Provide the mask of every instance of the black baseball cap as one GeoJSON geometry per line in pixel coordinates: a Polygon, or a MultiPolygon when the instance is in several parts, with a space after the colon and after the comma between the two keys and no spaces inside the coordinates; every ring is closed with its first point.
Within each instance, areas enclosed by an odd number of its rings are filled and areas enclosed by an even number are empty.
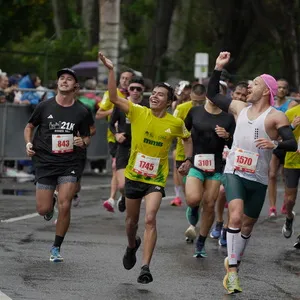
{"type": "Polygon", "coordinates": [[[74,77],[74,78],[77,84],[78,81],[77,76],[74,70],[73,70],[69,68],[64,68],[60,70],[57,73],[57,79],[63,74],[68,74],[74,77]]]}

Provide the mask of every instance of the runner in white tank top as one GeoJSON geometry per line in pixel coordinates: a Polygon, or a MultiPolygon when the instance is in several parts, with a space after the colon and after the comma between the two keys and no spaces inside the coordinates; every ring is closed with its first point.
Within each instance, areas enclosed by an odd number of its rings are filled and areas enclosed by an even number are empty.
{"type": "Polygon", "coordinates": [[[259,138],[267,139],[271,141],[271,139],[265,131],[265,120],[268,114],[274,108],[270,107],[258,117],[252,121],[247,116],[250,106],[243,109],[238,116],[236,130],[235,129],[233,144],[227,158],[224,173],[235,174],[246,179],[262,183],[267,186],[268,182],[268,170],[270,161],[272,154],[272,149],[260,149],[256,147],[255,141],[259,138]],[[242,171],[245,167],[256,171],[254,173],[242,171]]]}
{"type": "Polygon", "coordinates": [[[227,234],[227,248],[228,256],[225,260],[226,274],[223,281],[224,288],[231,294],[242,291],[237,273],[237,269],[254,225],[258,218],[264,202],[268,180],[268,171],[272,150],[276,148],[291,151],[296,151],[297,145],[287,118],[284,113],[271,108],[274,102],[274,96],[277,90],[277,82],[272,76],[264,74],[254,79],[252,84],[248,88],[247,103],[229,99],[219,94],[219,88],[218,84],[223,67],[230,61],[230,52],[221,52],[216,61],[216,66],[208,86],[207,97],[216,105],[226,112],[230,111],[237,120],[236,131],[233,138],[233,145],[227,160],[224,177],[224,183],[230,218],[227,234]],[[283,142],[276,142],[280,136],[283,142]]]}

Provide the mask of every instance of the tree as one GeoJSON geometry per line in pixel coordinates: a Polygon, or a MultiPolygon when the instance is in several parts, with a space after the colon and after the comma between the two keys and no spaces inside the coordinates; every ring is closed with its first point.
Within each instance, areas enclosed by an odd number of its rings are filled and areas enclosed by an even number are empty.
{"type": "MultiPolygon", "coordinates": [[[[107,56],[111,59],[115,66],[116,73],[118,69],[119,47],[119,41],[120,19],[120,0],[99,0],[100,16],[100,26],[99,30],[100,34],[99,41],[99,49],[107,56]]],[[[101,82],[107,77],[107,72],[105,68],[102,63],[99,63],[98,72],[98,81],[101,82]]]]}

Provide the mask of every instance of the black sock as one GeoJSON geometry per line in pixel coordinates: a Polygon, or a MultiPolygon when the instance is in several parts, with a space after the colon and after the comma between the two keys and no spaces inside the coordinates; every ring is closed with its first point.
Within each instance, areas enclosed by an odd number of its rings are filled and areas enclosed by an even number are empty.
{"type": "Polygon", "coordinates": [[[204,245],[206,240],[206,237],[205,237],[201,235],[199,235],[197,243],[202,244],[200,245],[204,245]]]}
{"type": "Polygon", "coordinates": [[[55,247],[59,247],[60,248],[62,243],[64,239],[64,237],[56,235],[55,238],[55,240],[53,246],[55,247]]]}

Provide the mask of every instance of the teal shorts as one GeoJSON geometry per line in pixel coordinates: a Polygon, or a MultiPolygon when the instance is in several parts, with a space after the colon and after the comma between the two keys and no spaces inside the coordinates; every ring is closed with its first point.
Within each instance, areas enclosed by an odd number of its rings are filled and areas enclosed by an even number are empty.
{"type": "Polygon", "coordinates": [[[222,174],[220,173],[213,173],[203,172],[199,170],[192,167],[192,169],[191,167],[187,176],[188,177],[193,177],[197,178],[201,181],[204,182],[206,180],[214,180],[221,181],[222,174]]]}
{"type": "Polygon", "coordinates": [[[244,204],[244,214],[251,218],[257,219],[259,216],[263,206],[265,199],[267,189],[267,185],[264,185],[258,182],[252,181],[241,177],[235,174],[229,174],[227,173],[222,176],[222,184],[224,185],[227,202],[229,202],[235,199],[239,199],[243,200],[244,204]]]}

